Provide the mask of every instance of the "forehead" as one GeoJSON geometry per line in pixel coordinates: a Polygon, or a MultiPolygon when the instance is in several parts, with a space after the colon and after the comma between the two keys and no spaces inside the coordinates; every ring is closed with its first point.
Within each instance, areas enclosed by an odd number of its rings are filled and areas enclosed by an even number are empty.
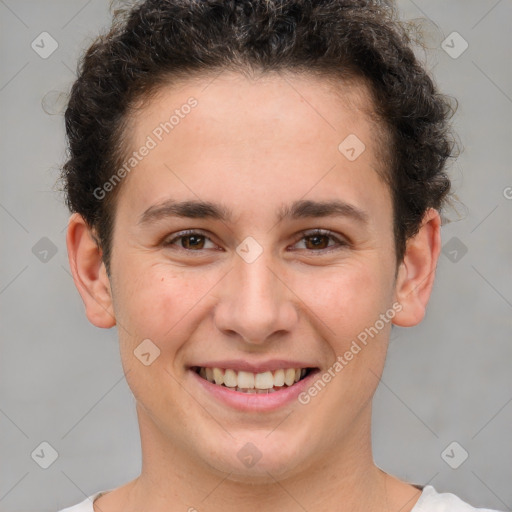
{"type": "Polygon", "coordinates": [[[377,118],[368,87],[360,79],[350,78],[343,80],[331,76],[301,75],[281,71],[265,72],[251,77],[234,71],[223,71],[216,74],[211,73],[177,80],[168,86],[161,86],[140,102],[130,119],[128,139],[135,146],[148,134],[156,130],[176,113],[170,131],[164,130],[167,139],[183,142],[185,138],[192,142],[189,137],[179,137],[187,129],[175,130],[178,124],[185,125],[203,135],[211,128],[217,129],[209,134],[221,138],[231,135],[231,143],[236,143],[239,136],[243,137],[248,129],[256,129],[263,140],[274,140],[278,129],[282,128],[294,136],[303,138],[312,143],[317,143],[315,136],[330,131],[335,142],[351,127],[362,132],[371,124],[371,132],[364,136],[377,140],[376,135],[385,136],[380,123],[375,122],[377,118]],[[193,99],[198,105],[191,110],[187,105],[193,99]],[[299,117],[303,121],[298,125],[289,125],[295,122],[299,117]],[[187,123],[181,122],[188,117],[187,123]]]}
{"type": "Polygon", "coordinates": [[[130,212],[139,212],[167,197],[203,199],[217,202],[221,199],[246,211],[251,204],[267,205],[278,202],[282,205],[286,197],[313,199],[332,199],[334,189],[340,189],[348,200],[362,204],[370,202],[385,209],[389,204],[386,188],[377,173],[383,162],[380,156],[381,130],[368,114],[372,110],[369,96],[362,84],[338,84],[337,90],[331,82],[312,76],[307,77],[278,73],[268,73],[254,79],[232,72],[224,72],[219,75],[205,76],[160,88],[157,94],[138,108],[130,121],[127,134],[131,152],[140,148],[151,139],[153,147],[128,175],[123,184],[121,196],[129,196],[130,212]],[[371,191],[377,192],[378,198],[372,197],[371,191]]]}

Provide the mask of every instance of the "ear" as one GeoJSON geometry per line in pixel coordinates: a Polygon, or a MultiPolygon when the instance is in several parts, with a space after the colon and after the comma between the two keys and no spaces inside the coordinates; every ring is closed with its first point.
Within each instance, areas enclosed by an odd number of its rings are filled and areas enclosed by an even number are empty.
{"type": "Polygon", "coordinates": [[[395,300],[402,305],[402,310],[397,313],[393,319],[393,324],[404,327],[411,327],[421,322],[425,315],[426,308],[434,282],[436,268],[441,248],[441,237],[440,233],[441,221],[437,210],[429,207],[424,216],[418,234],[408,240],[403,261],[400,265],[395,286],[395,300]]]}
{"type": "Polygon", "coordinates": [[[74,213],[69,220],[66,241],[70,267],[74,281],[84,303],[87,317],[93,325],[103,328],[110,328],[116,324],[113,307],[113,303],[110,282],[102,258],[102,252],[97,243],[92,232],[81,215],[74,213]]]}

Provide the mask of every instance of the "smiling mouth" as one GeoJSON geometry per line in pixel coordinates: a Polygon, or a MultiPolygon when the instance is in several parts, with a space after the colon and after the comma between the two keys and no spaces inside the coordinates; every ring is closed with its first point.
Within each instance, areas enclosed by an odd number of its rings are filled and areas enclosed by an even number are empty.
{"type": "Polygon", "coordinates": [[[291,387],[301,380],[305,378],[317,369],[313,368],[297,368],[281,369],[259,373],[255,373],[228,369],[192,366],[191,370],[198,374],[202,378],[213,384],[235,391],[250,394],[267,394],[291,387]]]}

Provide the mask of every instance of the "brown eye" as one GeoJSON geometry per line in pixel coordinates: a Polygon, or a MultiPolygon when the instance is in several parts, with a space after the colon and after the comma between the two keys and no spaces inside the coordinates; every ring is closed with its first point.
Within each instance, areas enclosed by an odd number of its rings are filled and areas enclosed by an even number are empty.
{"type": "Polygon", "coordinates": [[[311,245],[307,248],[316,249],[323,249],[328,247],[330,237],[326,235],[311,235],[304,237],[304,239],[309,241],[311,245]]]}
{"type": "Polygon", "coordinates": [[[205,235],[197,231],[190,230],[188,231],[180,232],[170,239],[163,242],[163,246],[166,247],[177,245],[179,249],[187,250],[193,252],[205,249],[205,244],[207,240],[211,240],[205,235]],[[181,241],[177,243],[177,241],[181,241]]]}
{"type": "Polygon", "coordinates": [[[331,232],[327,230],[316,229],[311,231],[302,232],[302,237],[297,243],[304,241],[305,249],[309,252],[316,252],[325,251],[329,252],[333,249],[342,248],[349,245],[346,241],[337,237],[331,232]],[[332,239],[336,243],[334,244],[328,245],[332,239]]]}
{"type": "Polygon", "coordinates": [[[196,248],[202,249],[204,245],[204,239],[205,237],[201,235],[189,235],[181,237],[182,241],[182,247],[186,249],[198,249],[196,248]]]}

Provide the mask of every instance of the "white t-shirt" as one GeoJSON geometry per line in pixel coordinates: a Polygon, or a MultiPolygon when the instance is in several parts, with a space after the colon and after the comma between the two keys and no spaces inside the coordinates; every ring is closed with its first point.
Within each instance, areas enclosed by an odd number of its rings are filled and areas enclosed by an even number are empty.
{"type": "MultiPolygon", "coordinates": [[[[426,485],[423,489],[421,494],[417,502],[411,512],[501,512],[493,509],[481,508],[475,508],[463,501],[455,495],[451,493],[438,493],[432,485],[426,485]]],[[[110,489],[93,494],[77,505],[63,509],[58,512],[94,512],[93,505],[93,501],[112,490],[110,489]]]]}

